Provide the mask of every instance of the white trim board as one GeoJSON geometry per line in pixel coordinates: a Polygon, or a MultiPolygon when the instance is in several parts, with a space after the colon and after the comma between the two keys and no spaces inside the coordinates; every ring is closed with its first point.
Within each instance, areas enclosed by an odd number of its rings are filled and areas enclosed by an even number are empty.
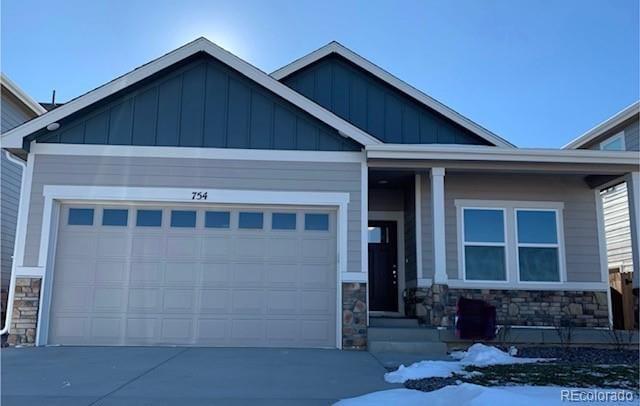
{"type": "Polygon", "coordinates": [[[427,145],[405,144],[385,144],[381,145],[370,145],[366,146],[367,159],[429,160],[443,161],[447,160],[468,161],[518,162],[537,163],[557,163],[623,165],[627,166],[640,164],[640,160],[637,151],[570,150],[552,149],[509,149],[484,146],[464,145],[427,145]]]}
{"type": "Polygon", "coordinates": [[[307,162],[338,162],[363,163],[365,156],[363,152],[327,151],[303,151],[223,148],[203,148],[181,147],[105,145],[38,143],[34,142],[31,148],[30,155],[54,155],[136,157],[171,158],[196,159],[215,159],[238,160],[307,162]]]}
{"type": "Polygon", "coordinates": [[[342,136],[350,138],[363,145],[378,144],[382,142],[365,132],[286,86],[252,65],[213,43],[205,38],[201,37],[197,39],[87,93],[74,99],[67,103],[10,131],[2,135],[2,143],[4,148],[22,148],[22,142],[23,138],[39,130],[128,87],[145,79],[158,72],[200,52],[205,53],[236,70],[242,74],[337,130],[342,136]]]}
{"type": "Polygon", "coordinates": [[[0,83],[15,97],[34,114],[38,116],[47,112],[48,111],[32,98],[14,82],[7,77],[4,73],[0,73],[0,83]]]}
{"type": "Polygon", "coordinates": [[[625,132],[624,131],[620,131],[620,132],[604,140],[599,143],[599,149],[602,150],[616,150],[614,149],[610,149],[606,148],[606,146],[620,139],[622,148],[619,150],[623,151],[626,150],[625,132]]]}
{"type": "Polygon", "coordinates": [[[296,192],[214,189],[203,189],[198,191],[207,192],[207,200],[192,201],[193,189],[180,188],[120,187],[45,185],[43,189],[44,204],[38,265],[43,271],[42,292],[40,300],[36,338],[36,345],[43,345],[47,344],[53,281],[55,274],[54,263],[58,221],[61,203],[69,201],[95,202],[97,201],[124,202],[138,201],[143,202],[185,203],[186,202],[224,204],[261,204],[312,206],[331,206],[337,208],[337,239],[336,344],[337,349],[342,348],[342,282],[353,278],[362,278],[362,272],[347,272],[347,262],[348,244],[347,235],[349,194],[328,192],[296,192]]]}
{"type": "Polygon", "coordinates": [[[502,138],[462,115],[393,75],[359,55],[337,42],[333,41],[328,44],[285,66],[271,73],[271,76],[278,80],[280,80],[333,53],[337,54],[393,87],[451,120],[472,132],[478,136],[499,147],[510,148],[515,148],[515,146],[502,138]]]}
{"type": "Polygon", "coordinates": [[[596,138],[632,117],[640,115],[640,101],[636,101],[636,102],[625,108],[583,134],[563,146],[563,149],[576,149],[580,148],[596,138]]]}

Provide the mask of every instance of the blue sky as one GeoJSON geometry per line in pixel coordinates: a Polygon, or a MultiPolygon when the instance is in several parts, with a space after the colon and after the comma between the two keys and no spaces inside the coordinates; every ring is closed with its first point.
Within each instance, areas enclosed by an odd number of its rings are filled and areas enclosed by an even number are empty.
{"type": "Polygon", "coordinates": [[[137,0],[63,1],[3,0],[1,8],[1,68],[5,73],[38,101],[50,101],[52,88],[57,90],[57,100],[66,101],[100,85],[199,36],[205,36],[265,71],[270,72],[334,39],[473,120],[521,147],[558,147],[640,98],[639,0],[518,0],[402,1],[286,1],[141,1],[137,0]]]}

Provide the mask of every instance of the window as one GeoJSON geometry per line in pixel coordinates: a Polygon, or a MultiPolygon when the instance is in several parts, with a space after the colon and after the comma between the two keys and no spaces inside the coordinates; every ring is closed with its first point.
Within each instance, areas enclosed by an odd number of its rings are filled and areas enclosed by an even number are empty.
{"type": "Polygon", "coordinates": [[[136,226],[141,227],[160,227],[162,223],[162,210],[137,210],[136,226]]]}
{"type": "Polygon", "coordinates": [[[207,211],[205,214],[205,227],[210,228],[230,228],[230,213],[222,211],[207,211]]]}
{"type": "Polygon", "coordinates": [[[103,211],[102,226],[127,226],[128,220],[128,209],[104,209],[103,211]]]}
{"type": "Polygon", "coordinates": [[[327,214],[305,213],[305,230],[318,231],[327,231],[329,228],[329,215],[327,214]]]}
{"type": "Polygon", "coordinates": [[[263,213],[257,212],[239,212],[239,228],[244,229],[263,229],[263,213]]]}
{"type": "Polygon", "coordinates": [[[559,242],[556,210],[532,210],[516,209],[517,225],[517,249],[519,276],[520,281],[551,282],[560,282],[559,261],[559,242]]]}
{"type": "Polygon", "coordinates": [[[272,230],[296,230],[296,213],[272,213],[272,230]]]}
{"type": "Polygon", "coordinates": [[[463,227],[464,275],[466,280],[499,281],[506,281],[506,254],[505,221],[504,209],[488,209],[464,208],[463,213],[463,227]]]}
{"type": "Polygon", "coordinates": [[[625,145],[624,132],[620,132],[614,136],[600,143],[600,150],[623,151],[626,149],[625,145]]]}
{"type": "Polygon", "coordinates": [[[94,209],[86,208],[70,208],[68,215],[68,225],[93,225],[94,209]]]}
{"type": "Polygon", "coordinates": [[[196,225],[196,211],[180,210],[171,210],[171,227],[190,228],[194,228],[196,225]]]}

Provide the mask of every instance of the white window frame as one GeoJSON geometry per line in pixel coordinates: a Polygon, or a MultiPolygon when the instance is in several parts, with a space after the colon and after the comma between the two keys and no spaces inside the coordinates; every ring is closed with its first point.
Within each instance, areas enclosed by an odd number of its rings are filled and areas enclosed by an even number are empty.
{"type": "MultiPolygon", "coordinates": [[[[605,147],[610,144],[616,141],[620,140],[621,142],[622,148],[620,151],[626,151],[625,135],[623,130],[615,135],[601,142],[600,141],[599,148],[601,150],[605,150],[605,147]]],[[[619,150],[608,150],[611,151],[617,151],[619,150]]]]}
{"type": "Polygon", "coordinates": [[[454,204],[456,208],[457,226],[458,272],[458,281],[449,279],[449,287],[490,288],[494,287],[499,288],[542,289],[561,288],[567,284],[563,215],[564,207],[564,202],[542,201],[481,200],[463,199],[455,199],[454,204]],[[465,244],[464,229],[464,209],[501,209],[504,213],[505,239],[506,281],[474,280],[466,279],[465,270],[465,258],[464,247],[475,243],[465,244]],[[520,281],[517,234],[516,210],[530,210],[539,211],[552,210],[556,212],[556,223],[558,239],[560,281],[520,281]]]}
{"type": "Polygon", "coordinates": [[[566,281],[566,277],[563,276],[564,252],[562,247],[563,235],[561,228],[561,218],[559,209],[553,208],[527,208],[520,207],[514,208],[515,246],[515,253],[517,272],[516,274],[518,283],[526,284],[530,283],[537,284],[541,283],[546,284],[556,284],[566,281]],[[558,281],[522,281],[520,278],[521,274],[520,270],[519,253],[519,247],[540,248],[556,248],[558,251],[558,281]],[[522,243],[519,241],[518,226],[518,213],[527,211],[546,212],[552,212],[555,214],[556,236],[557,243],[522,243]]]}
{"type": "Polygon", "coordinates": [[[507,217],[507,213],[506,209],[499,207],[466,207],[461,207],[460,219],[461,225],[461,238],[462,276],[463,281],[473,283],[495,283],[500,284],[509,283],[509,261],[507,217]],[[469,246],[503,247],[504,251],[505,271],[505,280],[474,279],[467,279],[466,274],[466,252],[465,248],[469,246]],[[464,214],[465,210],[484,210],[501,211],[503,218],[503,234],[504,240],[502,243],[490,242],[467,242],[466,240],[464,222],[464,214]]]}

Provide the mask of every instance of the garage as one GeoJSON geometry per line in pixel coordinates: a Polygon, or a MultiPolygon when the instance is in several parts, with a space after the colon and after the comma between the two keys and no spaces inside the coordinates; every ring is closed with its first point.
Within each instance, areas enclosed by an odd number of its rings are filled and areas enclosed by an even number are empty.
{"type": "Polygon", "coordinates": [[[337,268],[336,211],[329,207],[259,206],[230,206],[177,204],[173,206],[136,203],[113,205],[61,204],[52,283],[48,344],[66,345],[170,345],[276,347],[336,347],[337,268]]]}

